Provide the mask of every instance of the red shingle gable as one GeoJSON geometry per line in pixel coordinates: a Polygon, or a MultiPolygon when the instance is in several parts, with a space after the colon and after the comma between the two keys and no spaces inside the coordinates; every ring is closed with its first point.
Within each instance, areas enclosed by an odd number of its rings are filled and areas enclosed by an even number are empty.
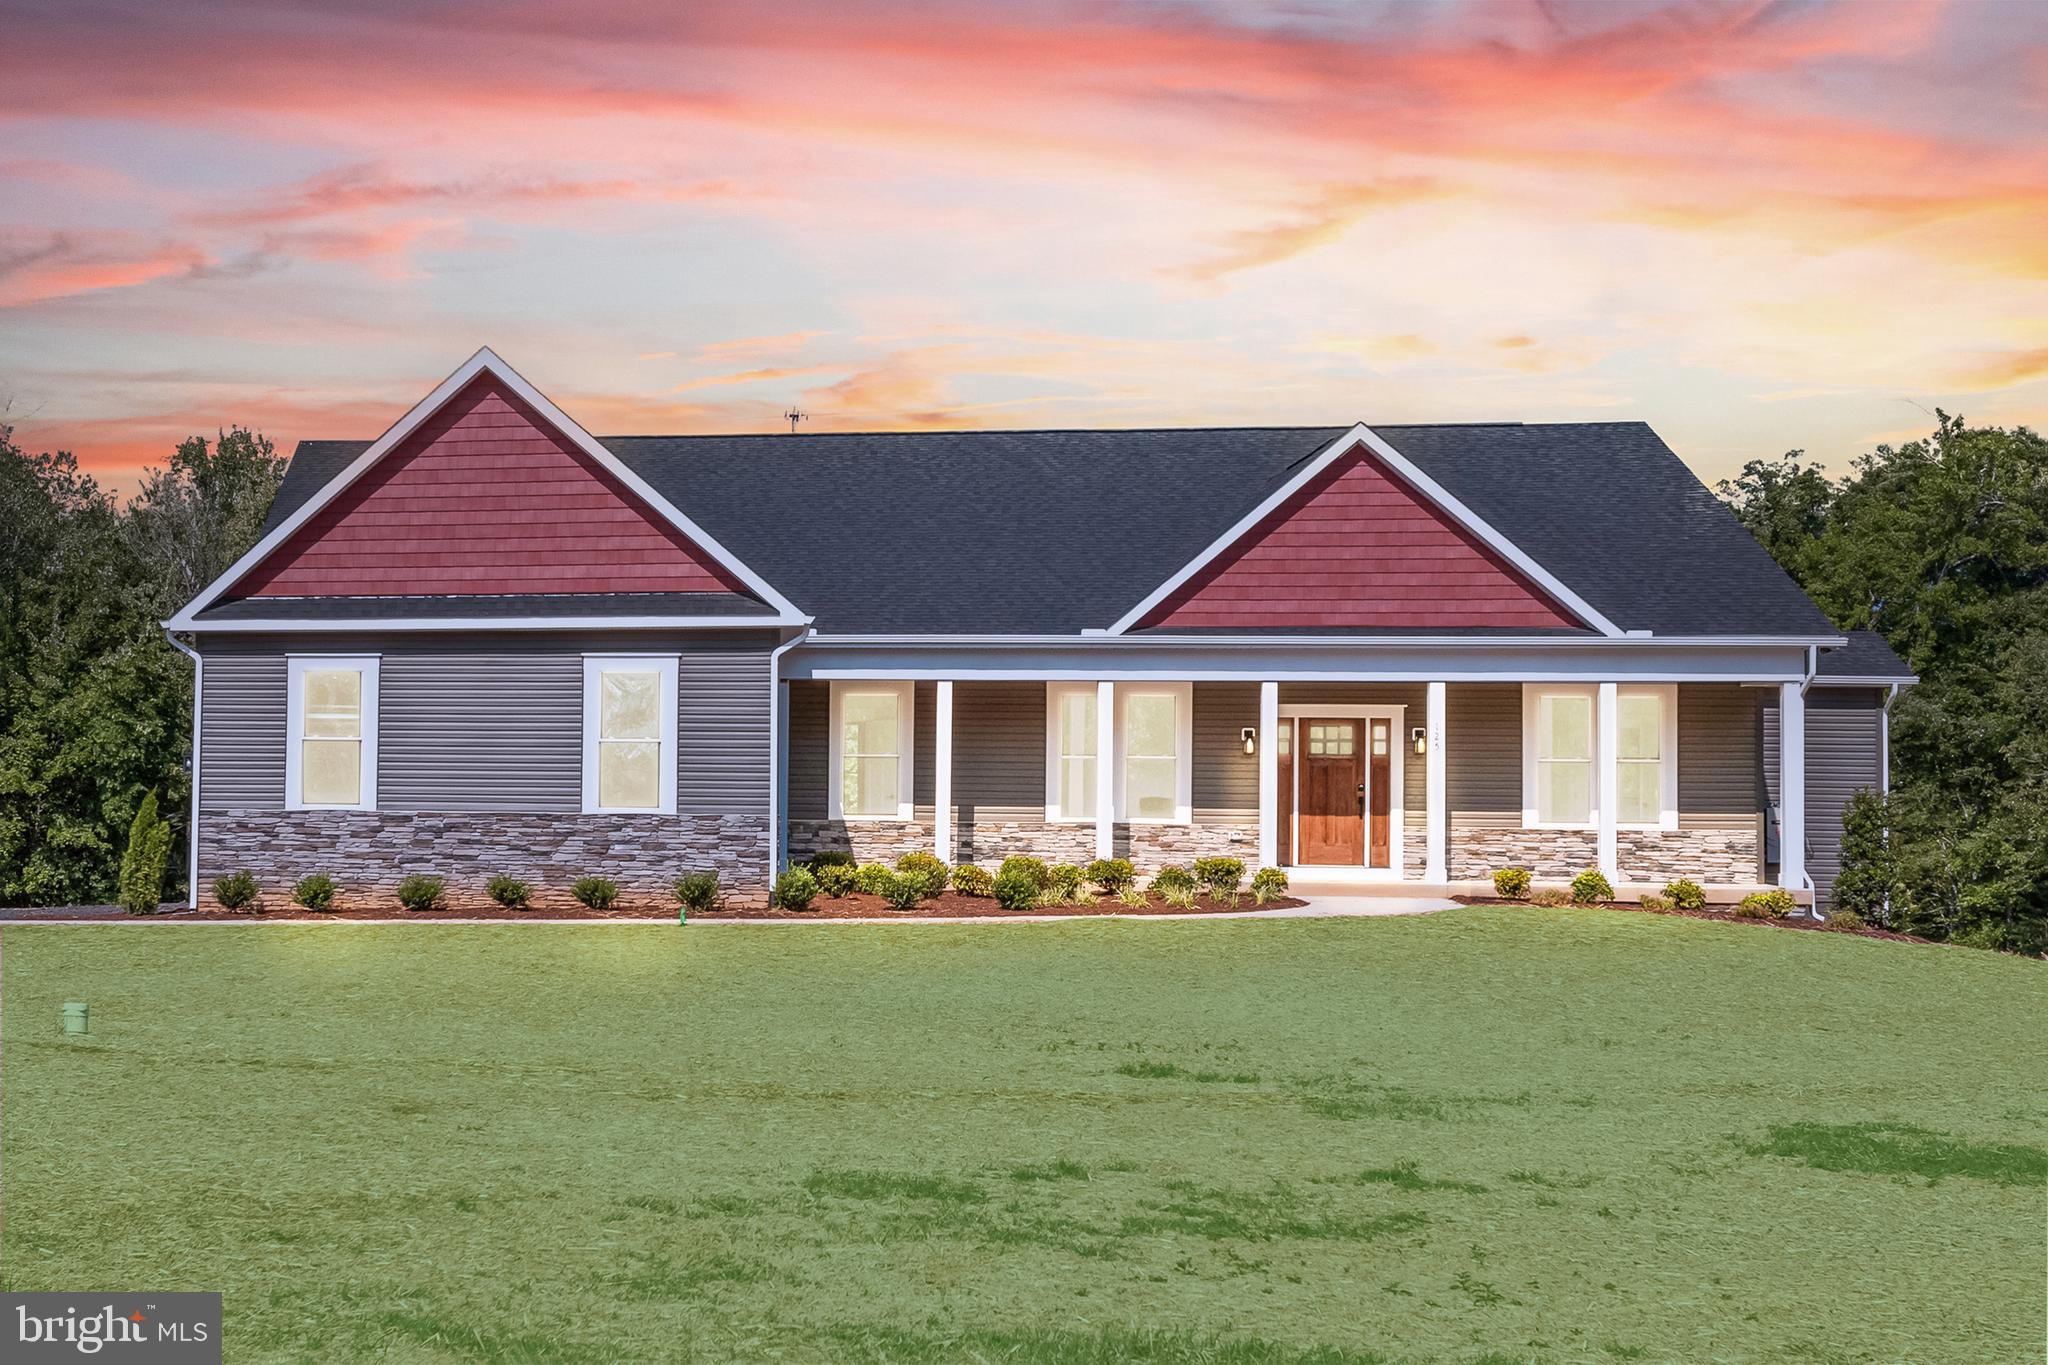
{"type": "Polygon", "coordinates": [[[1558,628],[1584,625],[1439,508],[1405,484],[1364,447],[1338,460],[1161,603],[1138,626],[1236,630],[1261,628],[1558,628]]]}
{"type": "Polygon", "coordinates": [[[236,583],[227,594],[234,597],[659,592],[747,592],[731,574],[493,377],[486,374],[467,386],[236,583]]]}

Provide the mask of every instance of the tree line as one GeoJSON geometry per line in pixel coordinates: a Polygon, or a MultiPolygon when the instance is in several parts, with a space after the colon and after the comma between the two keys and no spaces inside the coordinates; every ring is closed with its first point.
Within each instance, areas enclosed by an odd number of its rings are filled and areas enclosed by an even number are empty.
{"type": "MultiPolygon", "coordinates": [[[[1718,490],[1740,520],[1842,629],[1875,628],[1922,678],[1893,708],[1892,795],[1857,798],[1848,814],[1839,901],[1879,925],[1961,943],[2039,953],[2048,947],[2048,442],[2028,428],[1970,427],[1943,413],[1929,437],[1866,453],[1838,480],[1797,452],[1751,463],[1718,490]]],[[[28,454],[0,426],[0,902],[6,904],[105,903],[120,893],[121,859],[138,812],[153,793],[172,828],[167,894],[183,894],[193,669],[158,626],[252,545],[285,469],[268,438],[243,428],[182,442],[124,504],[80,470],[71,454],[28,454]]]]}
{"type": "Polygon", "coordinates": [[[1943,412],[1929,437],[1861,455],[1846,476],[1833,480],[1799,451],[1751,463],[1718,490],[1745,525],[1841,629],[1876,629],[1922,680],[1902,694],[1892,711],[1892,789],[1888,800],[1869,793],[1853,799],[1845,820],[1844,869],[1836,888],[1837,903],[1884,927],[1957,943],[2038,954],[2048,947],[2048,442],[2028,428],[1973,427],[1943,412]]]}

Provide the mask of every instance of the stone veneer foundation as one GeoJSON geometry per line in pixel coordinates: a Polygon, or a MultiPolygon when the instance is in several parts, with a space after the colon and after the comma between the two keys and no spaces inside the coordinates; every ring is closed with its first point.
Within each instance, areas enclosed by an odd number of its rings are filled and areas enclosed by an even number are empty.
{"type": "MultiPolygon", "coordinates": [[[[952,862],[978,864],[993,870],[1007,856],[1021,854],[1084,866],[1095,858],[1095,833],[1093,824],[1049,824],[1042,822],[969,822],[958,827],[952,862]]],[[[1129,857],[1141,872],[1151,872],[1170,863],[1186,864],[1201,856],[1241,856],[1250,868],[1256,861],[1258,842],[1257,824],[1203,824],[1187,825],[1116,825],[1114,839],[1117,855],[1129,857]]],[[[892,863],[907,852],[933,852],[933,830],[928,822],[849,823],[838,821],[791,821],[789,858],[797,863],[822,850],[847,851],[859,860],[892,863]]]]}
{"type": "MultiPolygon", "coordinates": [[[[1685,877],[1712,884],[1755,884],[1762,878],[1758,830],[1753,827],[1656,831],[1617,831],[1617,857],[1623,881],[1654,882],[1685,877]]],[[[1450,832],[1449,875],[1454,880],[1482,880],[1504,867],[1523,867],[1538,879],[1564,880],[1597,863],[1597,838],[1591,831],[1502,828],[1455,828],[1450,832]]]]}
{"type": "Polygon", "coordinates": [[[266,908],[285,908],[295,881],[314,872],[334,877],[342,903],[367,894],[386,900],[400,879],[415,872],[445,878],[447,903],[453,911],[490,904],[483,887],[493,875],[506,874],[533,883],[535,908],[572,904],[567,890],[578,877],[602,876],[619,883],[625,901],[652,897],[672,906],[671,885],[683,871],[715,870],[726,905],[756,908],[767,904],[768,832],[766,816],[648,816],[522,813],[411,814],[376,812],[202,811],[199,856],[203,907],[215,877],[245,867],[258,878],[266,908]]]}

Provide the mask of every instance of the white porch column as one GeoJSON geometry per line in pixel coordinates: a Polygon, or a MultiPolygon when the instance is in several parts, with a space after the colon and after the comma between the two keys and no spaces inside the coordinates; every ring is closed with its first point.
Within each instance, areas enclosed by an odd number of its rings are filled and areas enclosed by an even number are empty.
{"type": "Polygon", "coordinates": [[[1115,747],[1115,684],[1105,680],[1097,684],[1097,711],[1095,817],[1095,856],[1099,859],[1112,858],[1114,851],[1114,798],[1117,763],[1115,747]]]}
{"type": "Polygon", "coordinates": [[[1597,866],[1611,882],[1619,882],[1617,831],[1618,785],[1618,685],[1613,682],[1602,682],[1597,685],[1595,756],[1596,782],[1595,800],[1597,821],[1597,866]]]}
{"type": "Polygon", "coordinates": [[[933,837],[936,855],[950,866],[953,861],[954,830],[952,788],[953,742],[953,701],[954,685],[951,680],[939,680],[936,684],[934,738],[934,814],[933,837]]]}
{"type": "Polygon", "coordinates": [[[1447,837],[1448,825],[1445,735],[1446,683],[1432,680],[1426,686],[1426,833],[1425,880],[1434,884],[1447,881],[1447,837]]]}
{"type": "Polygon", "coordinates": [[[1278,866],[1279,811],[1278,744],[1279,724],[1278,682],[1267,681],[1260,684],[1258,745],[1259,831],[1258,859],[1260,868],[1278,866]]]}
{"type": "Polygon", "coordinates": [[[1798,683],[1781,684],[1779,712],[1780,772],[1780,840],[1779,881],[1782,888],[1795,891],[1805,890],[1805,809],[1804,694],[1798,683]]]}

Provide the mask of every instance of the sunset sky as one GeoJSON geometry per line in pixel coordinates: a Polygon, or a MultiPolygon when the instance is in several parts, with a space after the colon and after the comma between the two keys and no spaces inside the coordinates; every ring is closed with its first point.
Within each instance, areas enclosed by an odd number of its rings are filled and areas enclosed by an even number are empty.
{"type": "Polygon", "coordinates": [[[373,437],[480,344],[489,344],[596,433],[771,431],[794,403],[813,429],[1646,419],[1710,481],[1753,457],[1801,446],[1839,468],[1868,445],[1926,432],[1937,405],[1983,422],[2048,424],[2048,4],[1391,5],[751,3],[185,0],[0,5],[0,398],[23,446],[67,449],[121,488],[183,436],[243,422],[278,439],[373,437]]]}

